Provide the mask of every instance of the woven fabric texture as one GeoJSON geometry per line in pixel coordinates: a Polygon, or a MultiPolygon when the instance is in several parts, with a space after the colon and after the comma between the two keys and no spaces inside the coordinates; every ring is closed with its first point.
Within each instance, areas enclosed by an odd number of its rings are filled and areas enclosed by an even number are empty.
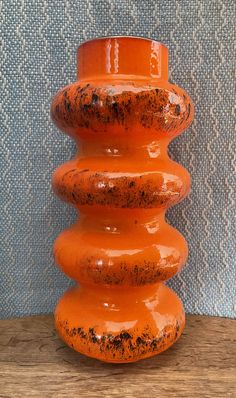
{"type": "Polygon", "coordinates": [[[132,35],[148,37],[165,43],[169,48],[171,81],[186,89],[194,101],[196,108],[195,120],[190,129],[171,144],[171,156],[189,170],[192,176],[192,190],[189,197],[169,211],[168,219],[186,238],[189,244],[190,252],[188,263],[185,269],[168,283],[182,297],[187,312],[231,317],[235,316],[235,264],[236,260],[235,243],[235,135],[233,113],[234,93],[233,60],[234,24],[235,6],[232,0],[168,1],[146,0],[82,0],[60,1],[38,0],[2,0],[1,36],[2,40],[1,65],[2,88],[1,93],[1,215],[1,300],[0,317],[8,317],[51,312],[60,296],[71,283],[55,266],[52,255],[52,244],[58,233],[75,220],[75,211],[57,198],[51,191],[51,175],[56,167],[73,156],[75,149],[75,144],[52,125],[49,113],[51,99],[58,89],[76,80],[76,48],[84,40],[103,35],[132,35]]]}

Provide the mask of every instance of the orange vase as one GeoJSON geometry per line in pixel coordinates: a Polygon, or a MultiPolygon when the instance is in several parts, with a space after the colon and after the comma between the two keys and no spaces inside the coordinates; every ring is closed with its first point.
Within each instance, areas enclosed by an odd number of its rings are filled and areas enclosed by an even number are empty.
{"type": "Polygon", "coordinates": [[[59,235],[54,246],[55,260],[64,273],[80,283],[71,289],[60,299],[55,312],[56,327],[63,340],[70,346],[81,353],[108,362],[132,362],[157,354],[165,350],[177,340],[183,331],[185,319],[182,303],[175,293],[162,282],[174,276],[183,266],[188,256],[187,243],[180,233],[165,222],[165,213],[168,208],[181,200],[189,193],[190,177],[187,171],[168,157],[167,148],[170,141],[189,126],[193,118],[193,104],[185,91],[168,82],[168,50],[163,44],[147,39],[132,37],[108,37],[85,42],[78,49],[78,81],[64,88],[54,97],[51,110],[52,119],[57,126],[76,140],[79,150],[75,158],[58,168],[53,175],[53,187],[56,194],[62,199],[74,205],[80,212],[79,221],[59,235]]]}

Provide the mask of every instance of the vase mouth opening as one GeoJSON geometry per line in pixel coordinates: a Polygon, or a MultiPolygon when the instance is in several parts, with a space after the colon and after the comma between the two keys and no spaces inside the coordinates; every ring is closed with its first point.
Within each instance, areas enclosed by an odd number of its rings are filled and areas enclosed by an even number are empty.
{"type": "Polygon", "coordinates": [[[85,41],[78,47],[77,54],[77,74],[79,80],[86,80],[100,78],[104,79],[115,78],[137,78],[149,78],[168,80],[168,48],[160,42],[148,38],[136,36],[104,36],[85,41]]]}
{"type": "Polygon", "coordinates": [[[153,42],[160,45],[164,47],[168,50],[167,46],[163,43],[157,40],[142,36],[130,35],[115,35],[107,36],[103,35],[105,36],[100,36],[92,38],[82,41],[78,47],[79,48],[84,45],[90,42],[100,41],[110,39],[118,39],[120,40],[127,39],[131,40],[136,39],[145,41],[149,42],[153,42]]]}

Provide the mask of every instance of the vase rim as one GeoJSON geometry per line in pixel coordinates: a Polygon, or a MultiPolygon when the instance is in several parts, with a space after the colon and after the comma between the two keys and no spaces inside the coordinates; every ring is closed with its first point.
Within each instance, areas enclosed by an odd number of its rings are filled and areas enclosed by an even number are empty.
{"type": "Polygon", "coordinates": [[[131,76],[139,76],[139,78],[151,78],[168,80],[168,48],[163,44],[154,40],[142,37],[134,36],[120,36],[103,36],[83,42],[77,49],[77,75],[78,79],[83,79],[94,78],[100,76],[112,77],[113,75],[128,78],[131,76]]]}
{"type": "Polygon", "coordinates": [[[97,37],[82,41],[81,44],[79,44],[78,48],[90,42],[102,40],[111,39],[138,39],[146,41],[153,42],[160,45],[164,47],[168,50],[168,47],[163,43],[157,40],[141,36],[129,35],[112,35],[110,36],[101,36],[97,37]]]}

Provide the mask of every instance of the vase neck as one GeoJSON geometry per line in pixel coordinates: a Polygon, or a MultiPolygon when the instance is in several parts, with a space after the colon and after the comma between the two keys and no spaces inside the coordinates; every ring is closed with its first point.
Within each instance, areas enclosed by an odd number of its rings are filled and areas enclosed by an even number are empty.
{"type": "Polygon", "coordinates": [[[124,37],[111,37],[96,39],[85,42],[79,46],[77,53],[77,74],[79,80],[104,79],[111,79],[115,78],[126,79],[151,79],[168,80],[168,49],[161,43],[147,39],[134,37],[124,37]]]}

